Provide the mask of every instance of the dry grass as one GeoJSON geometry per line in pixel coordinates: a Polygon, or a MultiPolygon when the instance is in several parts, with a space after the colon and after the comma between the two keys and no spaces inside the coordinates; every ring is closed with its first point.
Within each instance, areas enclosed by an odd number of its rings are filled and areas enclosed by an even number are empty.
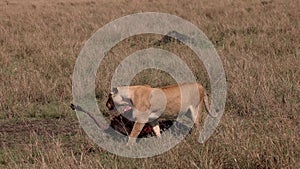
{"type": "MultiPolygon", "coordinates": [[[[1,145],[0,154],[0,168],[169,168],[234,168],[299,168],[300,150],[299,140],[300,136],[300,68],[300,24],[299,20],[300,14],[299,1],[262,0],[238,1],[225,0],[221,1],[214,0],[177,2],[173,1],[156,2],[152,1],[121,1],[117,2],[72,0],[47,1],[37,0],[24,1],[14,0],[10,1],[0,1],[0,138],[1,145]],[[227,77],[228,93],[226,111],[216,132],[203,146],[190,136],[183,142],[167,153],[152,158],[142,159],[132,159],[115,156],[94,145],[75,122],[71,128],[68,124],[77,120],[68,107],[71,100],[71,78],[76,58],[85,41],[99,28],[112,20],[128,14],[147,11],[164,12],[174,14],[190,21],[201,29],[214,44],[223,62],[227,77]],[[27,124],[32,127],[16,130],[27,124]],[[49,125],[49,121],[55,125],[49,125]],[[41,127],[36,127],[38,123],[41,127]]],[[[100,79],[109,79],[120,60],[137,50],[152,47],[152,43],[161,37],[156,35],[139,35],[125,40],[110,51],[98,71],[97,94],[101,108],[103,109],[103,93],[109,90],[109,81],[104,82],[100,79]]],[[[199,81],[209,88],[209,83],[201,62],[193,62],[194,55],[191,50],[179,43],[171,43],[160,47],[176,54],[187,61],[199,81]]],[[[172,79],[161,72],[153,70],[143,72],[134,78],[133,84],[150,84],[154,86],[160,86],[172,83],[172,79]]]]}

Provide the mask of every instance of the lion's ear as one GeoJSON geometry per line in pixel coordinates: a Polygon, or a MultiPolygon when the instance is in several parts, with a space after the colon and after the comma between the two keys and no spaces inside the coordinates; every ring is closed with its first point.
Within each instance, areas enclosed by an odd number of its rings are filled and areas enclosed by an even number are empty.
{"type": "Polygon", "coordinates": [[[113,88],[112,91],[115,95],[116,94],[118,93],[118,89],[117,88],[113,88]]]}

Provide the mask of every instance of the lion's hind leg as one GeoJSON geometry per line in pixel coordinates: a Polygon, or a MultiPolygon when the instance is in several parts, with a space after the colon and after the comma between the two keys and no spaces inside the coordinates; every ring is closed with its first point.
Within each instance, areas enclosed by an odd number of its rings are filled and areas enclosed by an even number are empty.
{"type": "Polygon", "coordinates": [[[196,127],[196,131],[199,131],[200,129],[200,122],[202,111],[203,104],[201,103],[195,108],[192,106],[189,107],[190,113],[191,111],[193,121],[196,127]]]}

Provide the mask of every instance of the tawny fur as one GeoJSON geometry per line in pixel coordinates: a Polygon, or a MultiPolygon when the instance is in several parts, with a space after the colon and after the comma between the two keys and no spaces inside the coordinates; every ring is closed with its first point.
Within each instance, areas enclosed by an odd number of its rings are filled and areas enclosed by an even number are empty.
{"type": "MultiPolygon", "coordinates": [[[[133,116],[135,123],[131,132],[128,144],[134,143],[136,138],[142,129],[145,123],[160,117],[172,117],[176,118],[179,112],[184,112],[191,111],[193,119],[196,125],[197,129],[199,129],[199,121],[201,116],[203,104],[203,102],[209,114],[211,114],[208,101],[208,97],[206,92],[202,85],[197,83],[186,83],[184,84],[167,86],[162,88],[152,88],[148,85],[132,86],[117,87],[114,92],[112,92],[108,101],[106,102],[113,104],[112,99],[115,104],[120,105],[132,104],[134,110],[133,112],[133,116]]],[[[160,136],[159,129],[159,125],[154,125],[155,133],[158,136],[160,136]]]]}

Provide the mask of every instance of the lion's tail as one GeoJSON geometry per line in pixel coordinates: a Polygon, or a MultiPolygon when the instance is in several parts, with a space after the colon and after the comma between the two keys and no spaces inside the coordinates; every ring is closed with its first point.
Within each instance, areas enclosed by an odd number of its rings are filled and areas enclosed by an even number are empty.
{"type": "Polygon", "coordinates": [[[204,98],[204,102],[206,110],[207,110],[209,115],[214,118],[218,116],[218,114],[216,113],[212,113],[210,107],[209,102],[209,98],[207,93],[205,91],[204,98]]]}

